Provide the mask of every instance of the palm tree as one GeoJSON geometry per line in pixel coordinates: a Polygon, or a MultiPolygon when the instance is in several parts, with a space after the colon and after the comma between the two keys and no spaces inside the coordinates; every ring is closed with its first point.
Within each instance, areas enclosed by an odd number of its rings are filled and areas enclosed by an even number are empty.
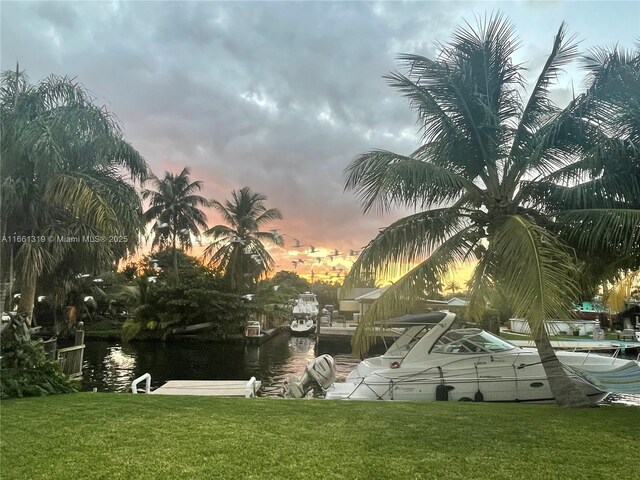
{"type": "MultiPolygon", "coordinates": [[[[15,72],[7,71],[2,73],[0,94],[2,175],[1,194],[1,235],[10,241],[2,243],[1,259],[20,272],[21,296],[18,311],[30,326],[37,280],[48,272],[61,271],[60,275],[72,276],[82,272],[113,268],[114,262],[124,257],[136,247],[142,228],[140,200],[134,187],[125,177],[142,182],[147,174],[146,163],[137,151],[123,139],[121,128],[111,113],[96,104],[86,89],[75,81],[66,77],[51,76],[35,85],[30,84],[27,76],[17,68],[15,72]],[[75,271],[60,269],[61,265],[74,265],[75,271]]],[[[9,283],[14,280],[10,272],[9,283]]]]}
{"type": "Polygon", "coordinates": [[[370,343],[365,331],[372,328],[372,322],[404,311],[409,298],[416,298],[456,264],[476,257],[478,262],[473,275],[468,315],[479,320],[494,288],[506,288],[515,313],[528,319],[557,403],[565,405],[589,405],[584,395],[569,381],[550,344],[543,325],[544,319],[565,317],[578,294],[579,265],[575,254],[588,264],[588,253],[596,250],[607,256],[637,255],[640,235],[638,116],[630,115],[628,104],[638,105],[640,90],[637,86],[639,56],[617,52],[589,56],[590,83],[587,90],[562,109],[551,100],[549,88],[562,66],[579,56],[575,42],[567,40],[563,23],[554,40],[550,54],[531,91],[527,103],[523,103],[523,66],[512,63],[511,56],[517,48],[511,24],[499,15],[456,31],[435,60],[416,55],[400,55],[409,73],[391,73],[385,78],[406,96],[418,114],[424,143],[409,156],[378,150],[362,154],[346,169],[346,189],[355,191],[365,212],[375,209],[385,211],[396,205],[415,208],[416,213],[394,222],[369,243],[353,266],[346,283],[353,286],[362,272],[373,271],[383,276],[395,275],[394,265],[405,266],[403,274],[369,310],[354,338],[355,354],[365,352],[370,343]]]}
{"type": "Polygon", "coordinates": [[[219,269],[230,281],[232,288],[245,292],[258,279],[273,269],[274,261],[263,244],[264,241],[269,241],[278,246],[284,246],[283,237],[274,231],[259,231],[261,226],[273,220],[283,219],[280,211],[275,208],[267,208],[264,204],[267,198],[265,195],[253,192],[249,187],[244,187],[237,191],[232,191],[232,201],[227,200],[224,205],[216,200],[212,201],[213,206],[222,216],[227,225],[216,225],[204,233],[213,237],[213,242],[204,250],[204,256],[209,259],[209,264],[219,269]]]}
{"type": "Polygon", "coordinates": [[[144,217],[147,222],[155,221],[153,226],[154,236],[152,243],[152,248],[159,246],[163,248],[171,246],[173,253],[173,264],[176,278],[178,274],[177,257],[177,243],[184,250],[190,250],[192,246],[191,235],[198,237],[202,230],[208,228],[206,214],[199,208],[211,206],[210,201],[194,193],[202,188],[202,181],[191,182],[189,178],[190,170],[186,166],[177,176],[166,171],[163,180],[153,175],[150,179],[155,189],[144,189],[143,194],[143,199],[150,199],[150,208],[144,213],[144,217]]]}
{"type": "Polygon", "coordinates": [[[630,271],[621,272],[621,277],[607,289],[605,291],[605,303],[610,312],[616,313],[622,311],[625,307],[627,302],[632,298],[634,294],[637,295],[640,289],[640,270],[630,271]]]}
{"type": "Polygon", "coordinates": [[[460,286],[458,282],[453,279],[452,279],[446,283],[446,288],[452,295],[454,295],[460,290],[460,286]]]}

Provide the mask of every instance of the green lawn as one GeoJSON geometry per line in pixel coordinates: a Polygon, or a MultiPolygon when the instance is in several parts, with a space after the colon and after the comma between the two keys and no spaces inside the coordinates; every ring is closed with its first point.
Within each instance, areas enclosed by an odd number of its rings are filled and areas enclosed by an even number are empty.
{"type": "Polygon", "coordinates": [[[218,478],[241,479],[255,478],[282,479],[515,479],[601,479],[625,477],[636,469],[638,426],[640,422],[639,407],[609,406],[585,410],[569,410],[550,405],[372,402],[268,399],[219,399],[203,397],[173,397],[149,395],[79,393],[41,398],[11,400],[0,403],[0,478],[5,479],[183,479],[218,478]]]}

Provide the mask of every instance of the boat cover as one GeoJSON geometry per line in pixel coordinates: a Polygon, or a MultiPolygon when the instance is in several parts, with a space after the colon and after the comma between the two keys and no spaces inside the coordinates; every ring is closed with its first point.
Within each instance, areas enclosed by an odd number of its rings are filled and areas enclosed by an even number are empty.
{"type": "Polygon", "coordinates": [[[612,393],[629,394],[636,394],[640,393],[640,366],[635,362],[631,361],[626,364],[614,369],[606,371],[592,371],[587,369],[576,367],[570,367],[577,373],[599,388],[612,393]]]}

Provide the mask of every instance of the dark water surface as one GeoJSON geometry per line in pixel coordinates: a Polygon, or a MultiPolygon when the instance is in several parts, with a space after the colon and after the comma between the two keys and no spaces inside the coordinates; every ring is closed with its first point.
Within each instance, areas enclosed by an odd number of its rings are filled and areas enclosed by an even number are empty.
{"type": "MultiPolygon", "coordinates": [[[[281,395],[283,382],[289,375],[301,375],[308,362],[320,354],[330,354],[336,363],[338,381],[344,378],[360,361],[351,357],[349,340],[322,341],[317,350],[315,338],[305,337],[294,337],[287,334],[282,334],[259,346],[254,345],[190,342],[137,342],[126,344],[111,340],[86,339],[82,385],[83,390],[91,390],[96,387],[98,391],[125,392],[130,391],[131,381],[146,373],[151,373],[152,390],[171,380],[248,380],[253,376],[262,381],[263,396],[281,395]]],[[[640,394],[613,397],[609,401],[613,403],[623,403],[640,406],[640,394]]],[[[372,350],[371,355],[378,355],[384,352],[384,346],[380,345],[372,350]]]]}
{"type": "Polygon", "coordinates": [[[189,342],[137,342],[125,344],[110,340],[86,339],[82,385],[83,390],[114,391],[129,391],[132,380],[147,372],[151,374],[152,389],[160,386],[169,380],[248,380],[252,375],[262,381],[264,394],[279,394],[285,379],[291,375],[300,375],[310,360],[321,354],[328,353],[335,358],[339,378],[344,378],[359,362],[351,357],[349,340],[322,342],[318,353],[315,348],[315,339],[308,337],[293,337],[288,334],[282,334],[259,346],[253,345],[189,342]]]}

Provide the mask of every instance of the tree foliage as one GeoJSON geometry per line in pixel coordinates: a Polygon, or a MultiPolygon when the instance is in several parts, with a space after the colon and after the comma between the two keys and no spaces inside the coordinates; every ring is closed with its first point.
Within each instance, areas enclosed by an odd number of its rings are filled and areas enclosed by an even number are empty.
{"type": "Polygon", "coordinates": [[[186,167],[177,175],[166,171],[162,179],[152,175],[150,181],[154,188],[148,188],[143,191],[143,198],[150,200],[150,206],[144,213],[145,222],[153,222],[153,233],[152,248],[158,247],[163,248],[172,247],[174,254],[173,259],[174,271],[177,270],[177,256],[175,252],[178,244],[183,249],[189,251],[192,246],[191,236],[199,237],[202,230],[208,229],[206,214],[200,208],[211,206],[210,201],[195,193],[202,189],[202,181],[189,181],[190,170],[186,167]]]}
{"type": "MultiPolygon", "coordinates": [[[[495,288],[506,288],[514,313],[527,318],[536,336],[536,343],[551,365],[560,370],[560,380],[553,373],[552,389],[558,400],[571,387],[552,351],[543,326],[544,319],[567,316],[572,302],[580,296],[581,265],[594,265],[594,259],[617,260],[620,268],[637,264],[640,253],[640,128],[639,89],[640,53],[615,50],[593,52],[582,58],[589,73],[587,89],[563,108],[554,103],[549,92],[563,66],[580,56],[574,38],[567,38],[565,24],[560,25],[547,60],[524,102],[524,67],[513,62],[512,56],[518,46],[512,25],[499,14],[457,30],[435,59],[407,53],[399,57],[407,73],[394,72],[386,76],[391,86],[405,96],[417,114],[423,144],[409,156],[376,149],[358,156],[346,169],[346,189],[355,192],[364,211],[387,211],[396,206],[417,210],[384,229],[368,244],[351,269],[345,285],[353,287],[361,276],[372,271],[380,277],[404,273],[369,310],[354,337],[357,354],[368,348],[370,322],[406,312],[407,299],[421,296],[457,264],[472,259],[479,260],[471,281],[469,315],[479,321],[495,288]]],[[[567,403],[581,404],[583,396],[577,394],[567,403]]],[[[610,272],[600,264],[600,276],[610,272]]]]}
{"type": "Polygon", "coordinates": [[[173,250],[163,250],[144,260],[141,266],[144,273],[138,277],[129,285],[122,288],[117,300],[129,305],[132,317],[123,324],[123,340],[128,341],[136,337],[164,338],[169,335],[182,332],[185,326],[213,322],[213,327],[206,333],[212,338],[220,338],[233,333],[239,333],[249,313],[248,302],[237,294],[229,291],[227,284],[210,269],[204,266],[194,257],[178,252],[178,269],[180,282],[173,282],[173,250]]]}
{"type": "Polygon", "coordinates": [[[0,360],[0,366],[2,373],[0,377],[0,399],[19,398],[29,396],[44,396],[53,394],[77,392],[77,387],[60,369],[57,363],[46,360],[42,343],[38,341],[18,341],[11,335],[2,335],[1,340],[2,356],[0,360]]]}
{"type": "Polygon", "coordinates": [[[222,216],[226,224],[217,225],[207,230],[204,234],[212,237],[213,241],[203,252],[210,265],[220,271],[229,282],[232,288],[242,293],[249,292],[258,279],[262,278],[273,269],[274,262],[263,242],[269,242],[278,246],[284,246],[284,240],[275,230],[262,232],[260,228],[271,221],[282,219],[282,215],[278,209],[265,207],[266,196],[262,194],[253,192],[249,187],[244,187],[237,191],[232,191],[232,199],[223,203],[213,200],[212,205],[222,216]]]}
{"type": "Polygon", "coordinates": [[[147,177],[147,166],[140,154],[124,139],[120,126],[112,114],[97,104],[84,86],[67,77],[52,76],[32,85],[25,73],[17,70],[2,72],[0,92],[0,145],[2,161],[1,198],[1,234],[10,240],[1,244],[2,263],[14,265],[20,277],[22,295],[18,310],[30,319],[37,281],[45,274],[55,272],[58,280],[72,278],[80,272],[107,269],[135,248],[142,228],[140,200],[132,183],[124,177],[140,182],[147,177]]]}

